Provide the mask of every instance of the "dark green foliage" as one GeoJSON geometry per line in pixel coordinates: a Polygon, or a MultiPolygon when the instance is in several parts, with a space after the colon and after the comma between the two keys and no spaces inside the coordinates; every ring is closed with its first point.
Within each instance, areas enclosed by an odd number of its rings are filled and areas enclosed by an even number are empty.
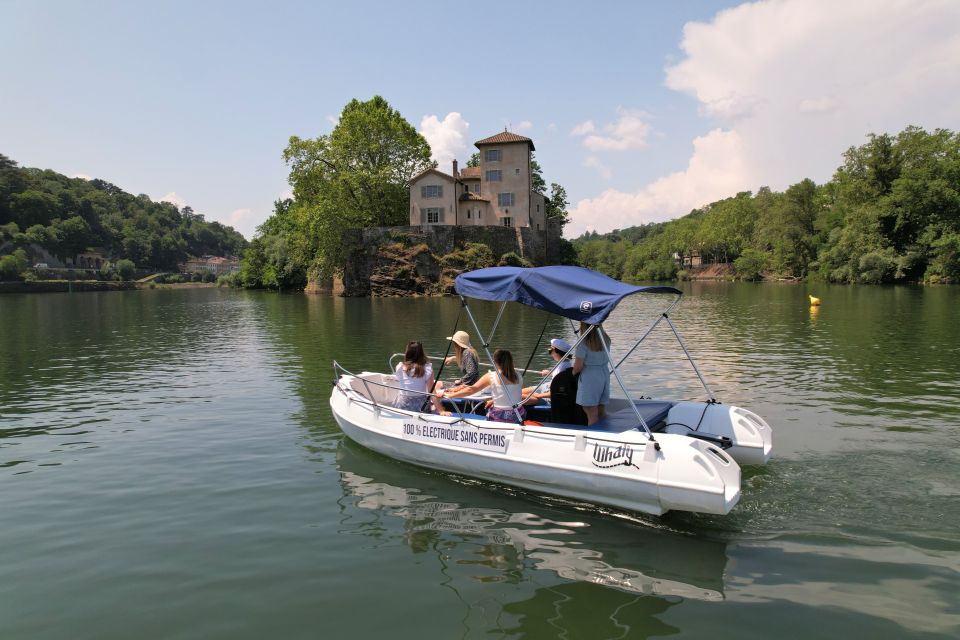
{"type": "Polygon", "coordinates": [[[445,268],[449,268],[457,272],[470,271],[490,267],[495,265],[495,256],[488,245],[477,243],[466,243],[462,249],[441,257],[441,266],[445,268]]]}
{"type": "Polygon", "coordinates": [[[939,128],[931,133],[912,126],[897,135],[870,135],[865,145],[849,149],[831,181],[821,187],[809,180],[798,182],[781,193],[762,186],[755,195],[748,192],[710,204],[674,221],[615,231],[609,234],[586,233],[574,242],[582,264],[613,276],[629,279],[670,279],[698,257],[704,264],[733,262],[740,278],[756,279],[764,275],[817,278],[840,283],[927,282],[960,282],[960,135],[939,128]]]}
{"type": "Polygon", "coordinates": [[[29,264],[26,252],[22,249],[17,249],[11,254],[0,257],[0,279],[7,280],[14,280],[21,279],[21,274],[27,269],[29,264]]]}
{"type": "Polygon", "coordinates": [[[116,272],[118,273],[122,280],[127,281],[131,280],[135,274],[135,266],[133,262],[127,259],[120,259],[116,265],[116,272]]]}
{"type": "Polygon", "coordinates": [[[498,266],[532,267],[533,265],[530,261],[523,258],[511,251],[502,255],[497,265],[498,266]]]}
{"type": "Polygon", "coordinates": [[[207,222],[187,206],[180,210],[168,202],[154,202],[144,195],[134,196],[103,180],[72,179],[53,171],[17,167],[15,162],[0,153],[0,244],[7,240],[18,246],[36,244],[65,261],[90,248],[97,248],[115,260],[127,259],[144,266],[157,269],[175,269],[190,256],[239,254],[247,244],[238,232],[217,222],[207,222]]]}
{"type": "Polygon", "coordinates": [[[755,249],[747,248],[733,263],[739,277],[744,280],[751,281],[760,280],[762,272],[767,268],[767,254],[755,249]]]}

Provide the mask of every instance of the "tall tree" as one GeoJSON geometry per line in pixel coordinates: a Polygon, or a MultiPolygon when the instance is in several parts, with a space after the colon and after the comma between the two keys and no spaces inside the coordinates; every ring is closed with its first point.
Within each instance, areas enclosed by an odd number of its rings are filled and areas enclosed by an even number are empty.
{"type": "Polygon", "coordinates": [[[542,169],[539,163],[533,154],[531,154],[530,168],[531,180],[531,187],[534,192],[546,195],[547,191],[547,186],[543,176],[542,169]]]}
{"type": "Polygon", "coordinates": [[[290,168],[289,180],[295,195],[294,214],[298,217],[306,238],[316,249],[312,267],[318,276],[327,276],[339,269],[344,248],[343,233],[346,229],[406,224],[408,217],[410,179],[436,164],[430,159],[430,147],[422,135],[380,96],[364,102],[354,99],[344,107],[337,125],[330,134],[309,141],[292,136],[283,156],[290,168]]]}
{"type": "Polygon", "coordinates": [[[550,195],[546,202],[546,218],[559,221],[561,228],[569,222],[569,214],[567,210],[569,203],[565,189],[559,183],[551,183],[550,195]]]}
{"type": "Polygon", "coordinates": [[[474,152],[467,161],[466,166],[469,167],[480,167],[480,152],[474,152]]]}

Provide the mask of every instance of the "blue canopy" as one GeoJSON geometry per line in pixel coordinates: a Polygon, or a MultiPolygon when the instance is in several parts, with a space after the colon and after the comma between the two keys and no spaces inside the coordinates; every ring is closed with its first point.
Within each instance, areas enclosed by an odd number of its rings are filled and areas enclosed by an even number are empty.
{"type": "Polygon", "coordinates": [[[681,295],[681,290],[667,286],[632,286],[586,268],[571,266],[548,266],[533,268],[507,267],[492,267],[464,273],[456,278],[455,287],[458,294],[479,299],[497,301],[514,301],[574,320],[595,324],[605,320],[622,298],[637,293],[667,293],[681,295]]]}

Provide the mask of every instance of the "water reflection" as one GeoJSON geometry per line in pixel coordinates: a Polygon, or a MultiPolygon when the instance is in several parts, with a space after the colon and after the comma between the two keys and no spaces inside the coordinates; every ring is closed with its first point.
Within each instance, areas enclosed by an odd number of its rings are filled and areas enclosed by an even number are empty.
{"type": "MultiPolygon", "coordinates": [[[[425,543],[447,533],[445,551],[457,563],[479,563],[494,571],[485,580],[507,580],[509,573],[526,569],[548,572],[561,579],[609,587],[632,594],[712,601],[723,600],[723,577],[726,564],[725,544],[570,511],[542,508],[536,513],[512,510],[533,506],[525,500],[504,498],[472,483],[440,479],[386,459],[345,439],[337,449],[337,463],[345,496],[357,499],[343,502],[348,516],[353,507],[377,512],[379,521],[386,516],[403,519],[403,541],[414,550],[423,550],[425,543]],[[498,506],[469,506],[493,502],[498,506]]],[[[388,529],[395,525],[384,521],[382,527],[388,529]]],[[[380,530],[365,523],[364,530],[380,530]]]]}

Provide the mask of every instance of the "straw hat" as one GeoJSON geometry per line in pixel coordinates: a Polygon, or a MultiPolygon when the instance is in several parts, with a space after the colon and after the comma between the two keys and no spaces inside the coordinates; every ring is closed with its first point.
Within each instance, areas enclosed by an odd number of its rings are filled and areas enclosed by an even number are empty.
{"type": "Polygon", "coordinates": [[[468,349],[472,348],[470,341],[470,335],[465,331],[456,331],[453,336],[448,336],[447,339],[452,341],[463,348],[468,349]]]}

